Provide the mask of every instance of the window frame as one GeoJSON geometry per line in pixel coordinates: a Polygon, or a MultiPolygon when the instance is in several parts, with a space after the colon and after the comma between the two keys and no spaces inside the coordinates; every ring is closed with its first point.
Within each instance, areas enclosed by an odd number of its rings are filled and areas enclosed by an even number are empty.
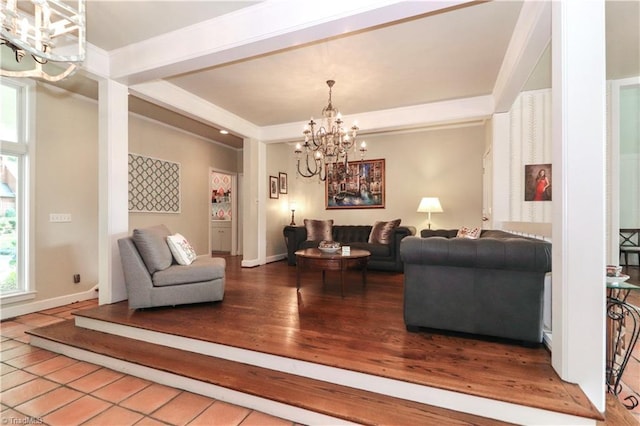
{"type": "Polygon", "coordinates": [[[17,107],[18,111],[18,142],[0,140],[0,153],[4,155],[12,155],[18,157],[19,164],[17,209],[18,225],[17,229],[18,247],[17,259],[18,291],[0,295],[0,305],[36,298],[35,278],[35,233],[31,231],[35,220],[34,203],[35,191],[33,187],[35,180],[35,114],[35,81],[28,79],[17,80],[19,79],[2,78],[0,84],[10,86],[18,89],[17,107]]]}

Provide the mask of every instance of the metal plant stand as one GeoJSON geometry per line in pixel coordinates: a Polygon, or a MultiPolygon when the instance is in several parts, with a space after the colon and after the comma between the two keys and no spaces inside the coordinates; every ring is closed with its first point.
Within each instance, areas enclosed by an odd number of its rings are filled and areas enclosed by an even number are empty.
{"type": "MultiPolygon", "coordinates": [[[[625,369],[640,335],[640,308],[626,302],[629,292],[633,290],[640,290],[639,286],[623,283],[607,283],[607,330],[606,373],[607,391],[617,396],[622,391],[621,379],[625,369]]],[[[624,399],[623,403],[627,409],[633,409],[639,405],[639,401],[633,394],[624,399]]]]}

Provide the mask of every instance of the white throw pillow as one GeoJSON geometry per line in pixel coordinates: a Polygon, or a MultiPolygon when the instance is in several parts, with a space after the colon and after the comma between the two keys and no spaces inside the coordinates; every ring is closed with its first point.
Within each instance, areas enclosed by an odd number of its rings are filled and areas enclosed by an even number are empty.
{"type": "Polygon", "coordinates": [[[180,265],[190,265],[194,261],[197,256],[193,248],[186,239],[185,237],[178,233],[167,237],[167,242],[171,252],[176,260],[180,265]]]}

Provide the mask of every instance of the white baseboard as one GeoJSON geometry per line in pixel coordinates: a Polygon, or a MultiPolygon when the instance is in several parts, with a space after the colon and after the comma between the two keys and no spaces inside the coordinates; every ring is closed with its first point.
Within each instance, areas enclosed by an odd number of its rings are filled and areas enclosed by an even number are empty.
{"type": "Polygon", "coordinates": [[[266,263],[270,263],[286,259],[287,255],[286,253],[280,253],[282,254],[278,254],[271,256],[267,257],[264,262],[262,262],[258,259],[247,260],[243,259],[241,263],[242,268],[243,267],[252,267],[259,266],[266,263]]]}
{"type": "Polygon", "coordinates": [[[270,263],[286,259],[287,256],[286,253],[281,253],[283,254],[279,254],[267,257],[266,262],[266,263],[270,263]]]}
{"type": "Polygon", "coordinates": [[[0,314],[0,319],[3,320],[40,311],[54,308],[70,304],[75,302],[93,299],[98,297],[98,287],[97,285],[86,291],[57,297],[49,299],[41,300],[8,307],[2,307],[0,314]]]}

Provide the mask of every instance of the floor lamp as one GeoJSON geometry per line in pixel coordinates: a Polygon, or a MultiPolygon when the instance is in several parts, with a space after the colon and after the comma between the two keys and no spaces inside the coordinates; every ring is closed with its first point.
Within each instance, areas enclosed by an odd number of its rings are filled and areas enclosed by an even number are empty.
{"type": "Polygon", "coordinates": [[[423,197],[418,207],[417,212],[428,212],[428,229],[431,229],[431,213],[439,213],[443,212],[441,205],[437,197],[423,197]]]}

